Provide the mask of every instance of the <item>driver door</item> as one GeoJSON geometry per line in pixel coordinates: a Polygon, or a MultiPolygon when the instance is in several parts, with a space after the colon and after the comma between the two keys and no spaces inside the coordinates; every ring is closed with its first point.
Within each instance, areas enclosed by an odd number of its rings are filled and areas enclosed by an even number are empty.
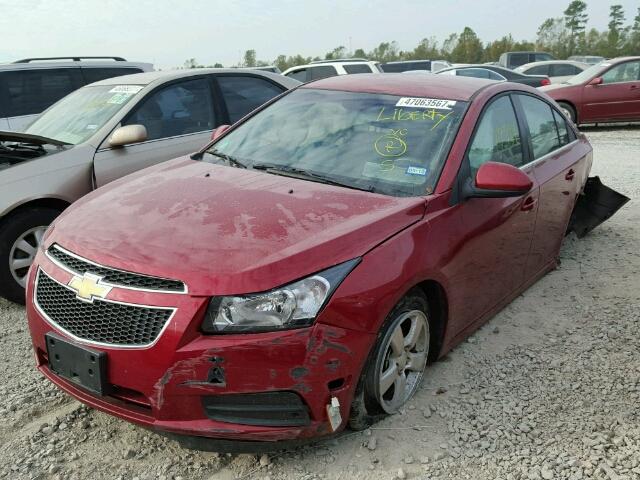
{"type": "Polygon", "coordinates": [[[640,119],[640,61],[636,60],[619,64],[612,67],[602,75],[603,84],[595,85],[588,84],[584,87],[583,100],[583,110],[582,121],[631,120],[640,119]]]}
{"type": "Polygon", "coordinates": [[[97,188],[121,177],[139,170],[174,158],[192,153],[198,150],[210,140],[212,131],[218,123],[211,80],[207,77],[191,78],[175,82],[152,91],[140,101],[120,124],[125,125],[140,124],[146,127],[148,136],[146,141],[121,147],[110,147],[107,138],[95,154],[94,161],[94,171],[97,188]]]}

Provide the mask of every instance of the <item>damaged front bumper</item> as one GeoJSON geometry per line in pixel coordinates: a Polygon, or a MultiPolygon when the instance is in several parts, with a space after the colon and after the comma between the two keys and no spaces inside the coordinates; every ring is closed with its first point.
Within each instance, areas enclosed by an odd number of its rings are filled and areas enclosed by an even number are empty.
{"type": "MultiPolygon", "coordinates": [[[[50,323],[31,301],[26,307],[38,368],[46,377],[63,390],[85,404],[136,424],[166,433],[183,435],[186,443],[198,437],[223,441],[212,449],[227,449],[230,442],[263,442],[302,441],[339,432],[346,423],[362,364],[374,339],[373,335],[323,324],[320,319],[313,326],[296,330],[250,334],[204,335],[198,330],[208,303],[206,297],[145,295],[140,301],[152,304],[171,302],[177,308],[171,324],[152,346],[144,348],[121,348],[101,346],[74,340],[50,323]],[[106,354],[106,377],[110,385],[103,395],[99,395],[55,373],[50,366],[46,341],[47,334],[54,334],[65,340],[106,354]],[[328,411],[333,398],[339,403],[340,424],[332,426],[328,411]]],[[[45,258],[40,258],[39,267],[63,283],[68,281],[67,273],[45,258]]],[[[119,300],[132,302],[137,292],[113,290],[119,300]]],[[[34,274],[27,288],[31,292],[34,287],[34,274]]]]}
{"type": "Polygon", "coordinates": [[[604,185],[598,176],[588,178],[583,191],[579,197],[572,213],[567,232],[575,232],[578,238],[582,238],[589,232],[612,216],[631,199],[604,185]]]}

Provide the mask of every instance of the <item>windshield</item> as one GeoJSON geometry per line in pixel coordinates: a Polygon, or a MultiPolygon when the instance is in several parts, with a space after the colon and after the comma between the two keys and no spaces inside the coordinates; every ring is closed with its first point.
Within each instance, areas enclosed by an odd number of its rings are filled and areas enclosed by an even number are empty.
{"type": "Polygon", "coordinates": [[[211,147],[204,159],[208,161],[219,162],[222,155],[248,167],[267,169],[273,173],[295,172],[316,180],[396,196],[415,196],[430,193],[434,187],[466,107],[466,103],[445,99],[411,98],[380,94],[358,93],[303,88],[292,92],[254,116],[211,147]]]}
{"type": "Polygon", "coordinates": [[[588,81],[602,73],[605,69],[611,65],[610,63],[606,62],[602,62],[588,68],[580,73],[567,80],[565,83],[569,84],[574,85],[582,84],[588,81]]]}
{"type": "Polygon", "coordinates": [[[132,99],[143,87],[138,85],[102,85],[98,86],[87,86],[73,92],[65,97],[43,113],[26,129],[25,133],[51,138],[72,144],[78,144],[88,139],[91,135],[108,121],[132,99]]]}

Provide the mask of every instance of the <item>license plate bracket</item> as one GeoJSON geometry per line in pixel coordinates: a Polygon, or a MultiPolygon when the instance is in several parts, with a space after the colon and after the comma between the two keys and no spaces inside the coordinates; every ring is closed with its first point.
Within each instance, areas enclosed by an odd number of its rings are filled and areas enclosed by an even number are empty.
{"type": "Polygon", "coordinates": [[[53,333],[47,333],[45,336],[50,370],[63,378],[95,394],[102,396],[109,394],[112,387],[107,381],[106,367],[107,363],[107,353],[69,342],[63,338],[53,333]]]}

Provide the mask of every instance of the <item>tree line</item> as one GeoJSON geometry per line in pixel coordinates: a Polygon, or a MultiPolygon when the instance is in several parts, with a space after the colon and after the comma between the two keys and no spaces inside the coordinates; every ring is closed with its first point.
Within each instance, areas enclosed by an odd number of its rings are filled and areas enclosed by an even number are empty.
{"type": "MultiPolygon", "coordinates": [[[[501,54],[508,51],[529,50],[544,51],[550,53],[560,60],[573,55],[595,55],[610,58],[625,55],[640,55],[640,6],[633,18],[628,21],[622,5],[614,4],[610,6],[608,28],[602,32],[594,28],[587,29],[588,20],[587,5],[584,0],[572,0],[559,18],[547,18],[538,28],[535,41],[522,40],[516,41],[510,34],[484,44],[471,27],[465,27],[461,33],[452,33],[441,43],[434,37],[425,38],[412,50],[401,50],[395,41],[381,43],[371,51],[366,51],[360,48],[350,53],[345,46],[339,46],[328,52],[324,56],[308,57],[301,55],[280,55],[272,61],[258,60],[256,50],[251,49],[246,51],[242,62],[233,67],[250,67],[274,65],[283,71],[293,66],[305,64],[314,61],[344,58],[365,58],[381,62],[426,59],[444,59],[454,63],[480,63],[497,61],[501,54]]],[[[184,68],[194,68],[205,67],[192,58],[184,62],[184,68]]],[[[223,67],[221,63],[215,63],[212,67],[223,67]]]]}

